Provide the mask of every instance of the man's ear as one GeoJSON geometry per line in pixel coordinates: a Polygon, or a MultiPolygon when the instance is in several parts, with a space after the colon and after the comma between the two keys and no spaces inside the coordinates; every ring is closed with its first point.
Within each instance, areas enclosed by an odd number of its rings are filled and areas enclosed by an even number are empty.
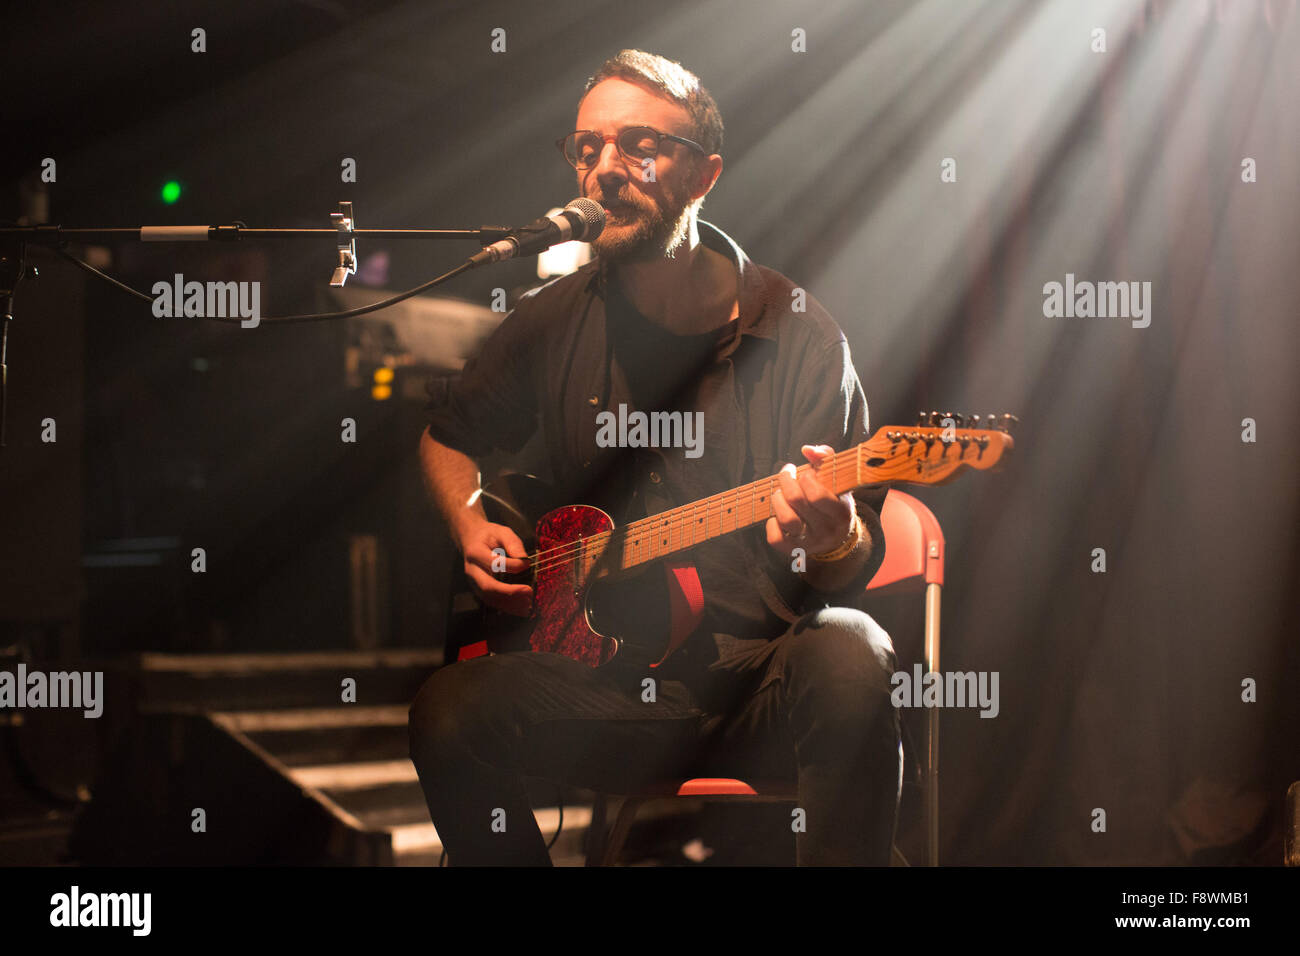
{"type": "Polygon", "coordinates": [[[720,176],[723,168],[723,158],[718,154],[714,154],[698,160],[693,183],[692,198],[697,200],[705,197],[711,190],[720,176]]]}

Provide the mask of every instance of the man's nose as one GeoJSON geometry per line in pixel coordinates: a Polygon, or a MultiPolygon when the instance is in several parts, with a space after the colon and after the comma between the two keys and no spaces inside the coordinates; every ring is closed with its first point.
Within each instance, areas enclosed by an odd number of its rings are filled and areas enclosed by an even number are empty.
{"type": "Polygon", "coordinates": [[[627,168],[614,142],[607,142],[603,146],[594,169],[595,173],[603,188],[607,183],[616,185],[628,178],[627,168]]]}

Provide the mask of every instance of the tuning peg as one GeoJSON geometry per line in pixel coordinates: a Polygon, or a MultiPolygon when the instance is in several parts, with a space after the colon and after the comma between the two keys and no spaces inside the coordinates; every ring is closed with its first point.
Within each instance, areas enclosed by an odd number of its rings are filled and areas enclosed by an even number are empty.
{"type": "Polygon", "coordinates": [[[918,411],[917,416],[916,427],[925,427],[927,420],[927,413],[923,411],[918,411]]]}
{"type": "Polygon", "coordinates": [[[981,426],[981,415],[975,414],[969,417],[968,427],[972,429],[979,429],[981,426]]]}
{"type": "Polygon", "coordinates": [[[960,429],[965,427],[965,416],[959,413],[957,413],[952,416],[956,428],[960,429]]]}
{"type": "Polygon", "coordinates": [[[1003,414],[999,428],[1008,434],[1014,426],[1019,424],[1019,420],[1016,416],[1009,414],[1003,414]]]}
{"type": "Polygon", "coordinates": [[[933,427],[938,427],[941,425],[943,416],[939,411],[931,411],[929,424],[933,427]]]}

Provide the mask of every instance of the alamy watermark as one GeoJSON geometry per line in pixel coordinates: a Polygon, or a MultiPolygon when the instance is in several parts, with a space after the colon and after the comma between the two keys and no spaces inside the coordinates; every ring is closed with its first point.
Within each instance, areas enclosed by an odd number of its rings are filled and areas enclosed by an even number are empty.
{"type": "Polygon", "coordinates": [[[151,892],[105,893],[82,892],[78,885],[71,885],[69,893],[56,893],[51,896],[50,925],[56,927],[131,927],[134,936],[148,936],[151,931],[151,892]]]}
{"type": "Polygon", "coordinates": [[[703,412],[655,412],[629,411],[625,403],[619,403],[617,414],[608,410],[598,413],[596,417],[598,428],[596,439],[597,445],[602,448],[618,447],[625,448],[685,448],[685,458],[699,458],[703,452],[703,412]]]}
{"type": "Polygon", "coordinates": [[[85,718],[100,718],[103,708],[103,672],[55,672],[29,671],[24,663],[19,663],[16,672],[0,671],[0,709],[51,708],[64,708],[83,709],[85,718]]]}
{"type": "Polygon", "coordinates": [[[154,284],[151,290],[155,298],[152,307],[154,317],[241,318],[240,328],[256,328],[260,322],[260,281],[205,282],[185,281],[182,274],[176,273],[172,284],[162,280],[154,284]]]}
{"type": "Polygon", "coordinates": [[[1151,321],[1152,294],[1150,281],[1107,281],[1096,283],[1089,281],[1076,282],[1074,273],[1066,273],[1064,284],[1053,281],[1043,285],[1043,316],[1050,318],[1073,317],[1092,318],[1129,318],[1133,328],[1147,328],[1151,321]]]}
{"type": "Polygon", "coordinates": [[[891,693],[891,701],[896,708],[908,707],[927,708],[939,707],[954,708],[980,707],[980,718],[994,718],[1000,712],[999,693],[999,672],[923,672],[920,663],[914,665],[911,673],[904,671],[895,672],[890,679],[894,689],[891,693]]]}

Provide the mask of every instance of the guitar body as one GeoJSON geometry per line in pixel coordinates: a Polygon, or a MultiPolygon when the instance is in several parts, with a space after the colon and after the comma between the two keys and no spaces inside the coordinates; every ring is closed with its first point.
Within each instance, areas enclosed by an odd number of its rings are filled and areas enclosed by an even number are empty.
{"type": "Polygon", "coordinates": [[[583,543],[596,535],[618,532],[613,519],[604,510],[588,505],[566,505],[545,510],[535,521],[533,516],[554,501],[554,493],[541,481],[528,475],[508,474],[485,486],[481,499],[489,520],[512,528],[520,537],[529,553],[551,555],[525,574],[501,576],[506,582],[529,584],[534,590],[533,613],[526,619],[484,607],[479,627],[491,651],[526,650],[561,654],[596,668],[609,662],[617,655],[655,666],[699,624],[699,605],[671,592],[684,572],[694,573],[690,565],[650,566],[630,572],[613,571],[619,549],[607,548],[603,558],[583,554],[583,543]]]}

